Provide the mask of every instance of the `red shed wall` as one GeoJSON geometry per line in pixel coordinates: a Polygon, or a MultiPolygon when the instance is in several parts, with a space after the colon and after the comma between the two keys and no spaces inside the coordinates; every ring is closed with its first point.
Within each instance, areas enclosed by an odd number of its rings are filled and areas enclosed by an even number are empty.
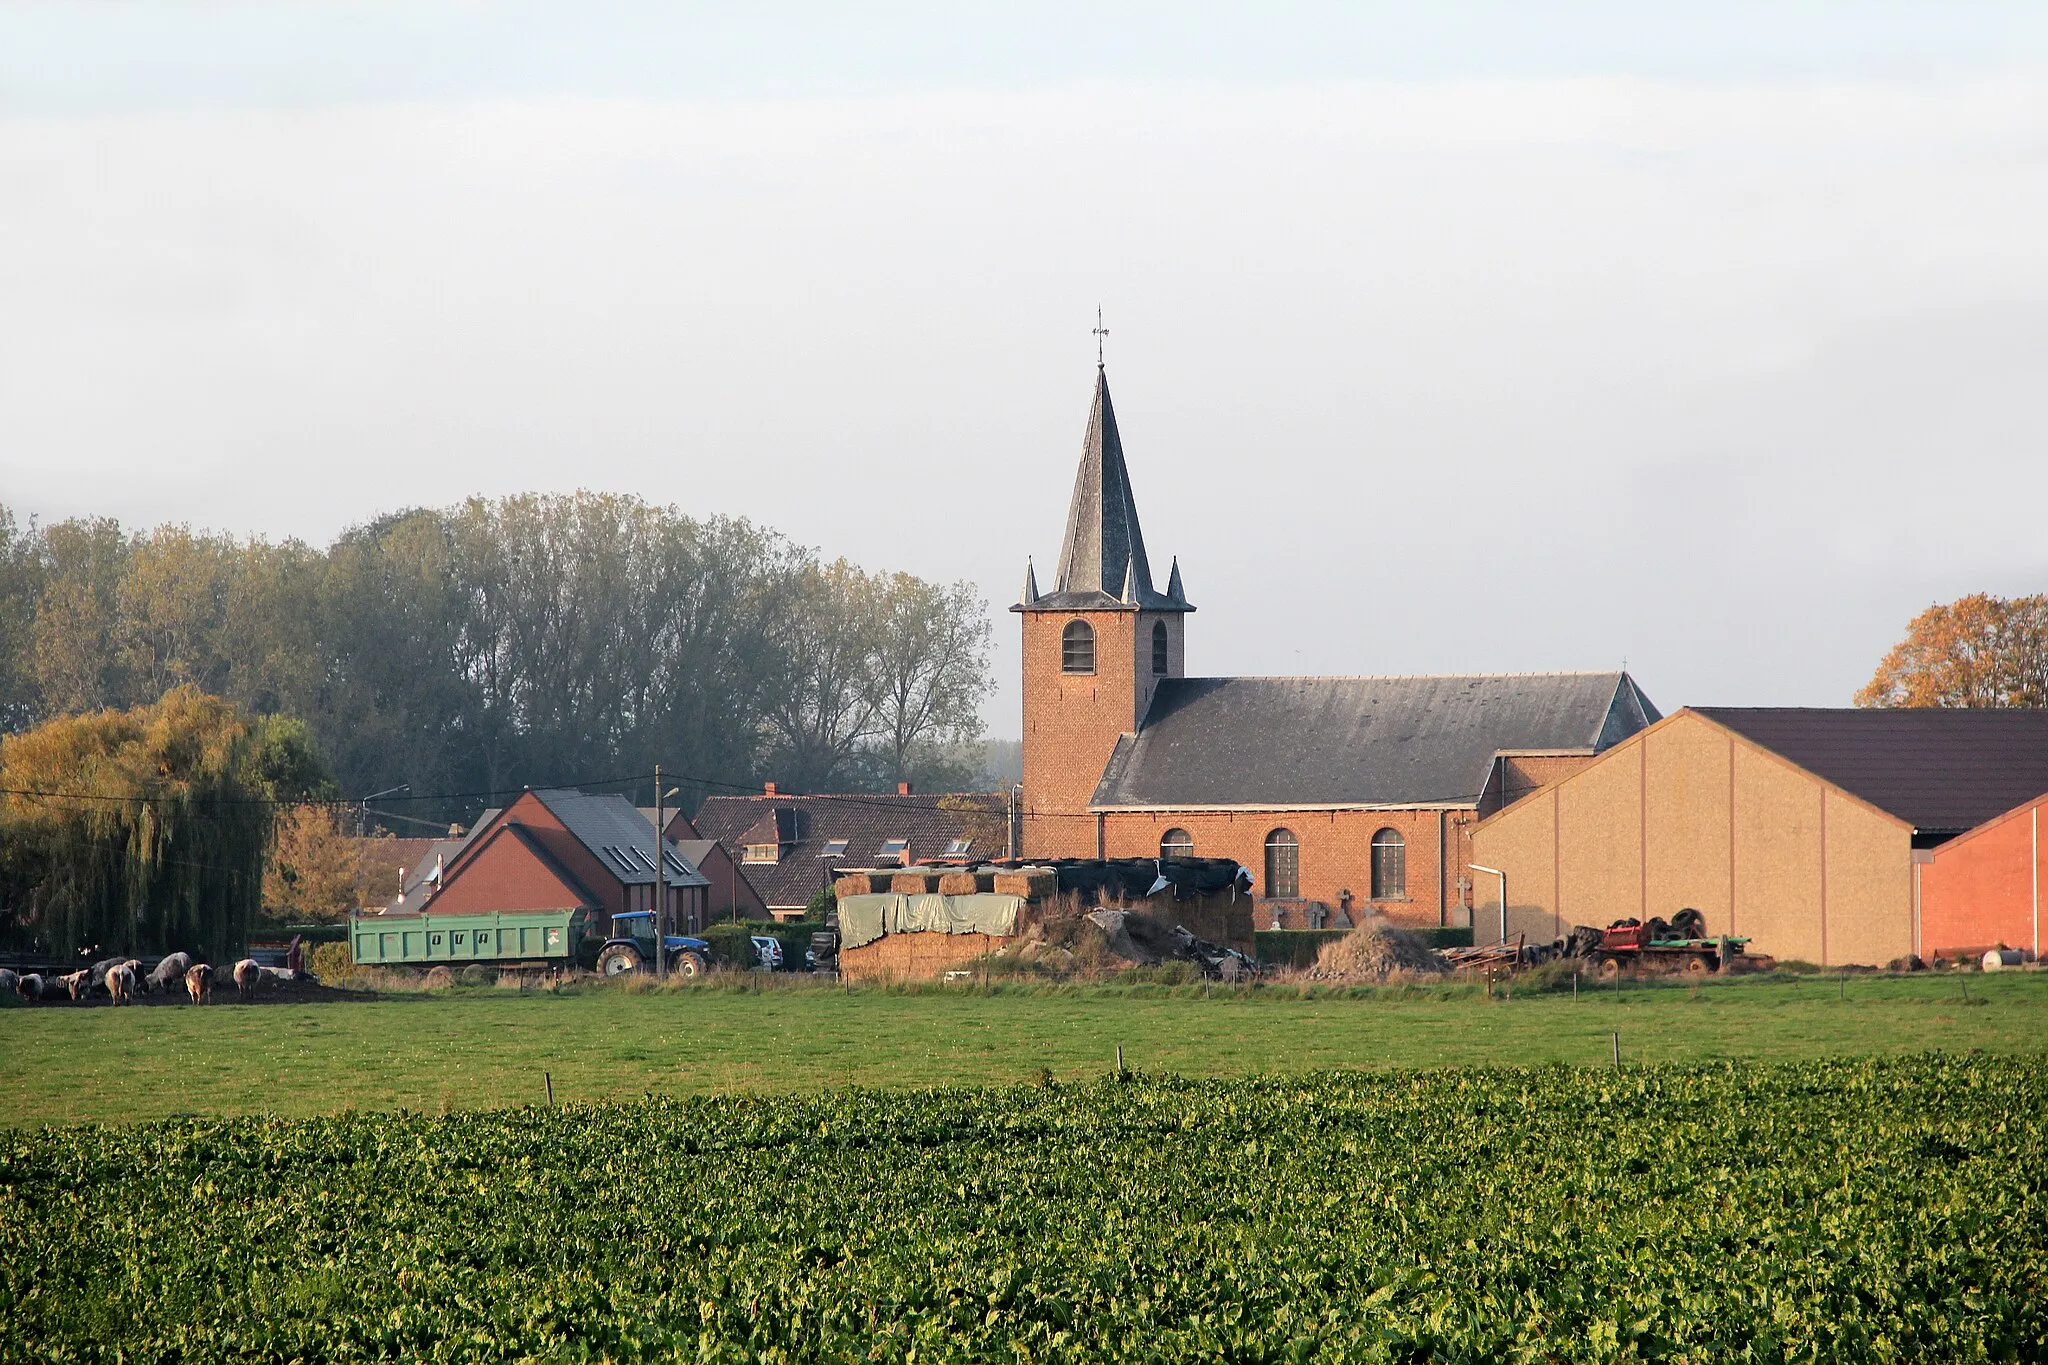
{"type": "Polygon", "coordinates": [[[1919,866],[1920,952],[1923,957],[1950,956],[2000,946],[2040,951],[2036,890],[2048,877],[2048,849],[2041,846],[2039,826],[2047,796],[1934,849],[1931,860],[1919,866]]]}

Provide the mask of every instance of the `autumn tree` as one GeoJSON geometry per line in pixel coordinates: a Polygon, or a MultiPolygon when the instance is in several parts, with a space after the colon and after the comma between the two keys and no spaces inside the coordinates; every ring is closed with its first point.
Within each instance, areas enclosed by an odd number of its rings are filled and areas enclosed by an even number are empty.
{"type": "Polygon", "coordinates": [[[1868,707],[2048,707],[2048,594],[2007,599],[1975,594],[1922,611],[1910,624],[1905,638],[1886,655],[1869,684],[1856,694],[1856,705],[1868,707]]]}
{"type": "Polygon", "coordinates": [[[325,779],[304,726],[294,720],[246,717],[224,701],[187,685],[146,706],[59,718],[0,742],[0,900],[49,952],[194,950],[221,962],[240,950],[261,909],[265,862],[273,844],[277,805],[321,793],[325,779]]]}
{"type": "Polygon", "coordinates": [[[364,871],[363,841],[346,830],[333,805],[307,803],[286,809],[279,815],[274,849],[267,865],[263,885],[264,909],[273,917],[295,922],[334,923],[358,906],[364,871]]]}

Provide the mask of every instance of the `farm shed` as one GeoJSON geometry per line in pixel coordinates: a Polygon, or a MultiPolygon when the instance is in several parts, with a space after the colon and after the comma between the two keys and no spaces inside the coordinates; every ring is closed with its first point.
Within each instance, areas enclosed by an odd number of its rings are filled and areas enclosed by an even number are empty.
{"type": "Polygon", "coordinates": [[[2038,957],[2041,945],[2041,901],[2048,848],[2043,845],[2042,817],[2048,794],[2002,814],[1916,858],[1920,912],[1920,952],[1923,957],[1977,957],[1992,947],[2023,948],[2038,957]]]}
{"type": "MultiPolygon", "coordinates": [[[[1682,907],[1703,912],[1709,933],[1748,936],[1752,951],[1827,965],[1880,964],[1928,949],[1918,892],[1929,860],[1951,840],[2048,792],[2048,712],[2012,710],[1913,710],[1782,708],[1688,708],[1624,741],[1587,766],[1476,826],[1472,862],[1506,873],[1506,932],[1549,941],[1578,924],[1604,925],[1627,916],[1669,918],[1682,907]]],[[[1486,940],[1499,932],[1501,879],[1484,871],[1477,876],[1476,936],[1486,940]]]]}
{"type": "Polygon", "coordinates": [[[845,874],[835,884],[842,940],[839,971],[850,979],[910,979],[935,977],[987,953],[1002,953],[1050,915],[1111,906],[1125,907],[1187,930],[1195,937],[1251,954],[1254,948],[1251,899],[1241,866],[1231,859],[1055,860],[1047,863],[866,869],[845,874]]]}

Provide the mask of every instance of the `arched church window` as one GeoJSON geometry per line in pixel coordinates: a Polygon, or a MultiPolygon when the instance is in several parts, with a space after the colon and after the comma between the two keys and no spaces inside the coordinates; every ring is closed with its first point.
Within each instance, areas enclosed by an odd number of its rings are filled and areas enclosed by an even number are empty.
{"type": "Polygon", "coordinates": [[[1194,857],[1194,844],[1191,834],[1184,829],[1176,827],[1166,831],[1161,840],[1160,855],[1163,860],[1185,859],[1194,857]]]}
{"type": "Polygon", "coordinates": [[[1407,894],[1405,871],[1405,840],[1399,832],[1391,828],[1381,828],[1373,837],[1371,844],[1371,895],[1373,899],[1404,899],[1407,894]]]}
{"type": "Polygon", "coordinates": [[[1295,835],[1288,829],[1280,828],[1272,831],[1266,838],[1265,851],[1266,872],[1264,894],[1270,898],[1292,899],[1298,896],[1298,842],[1295,835]]]}
{"type": "Polygon", "coordinates": [[[1163,622],[1155,622],[1152,633],[1152,670],[1155,676],[1163,676],[1168,672],[1169,660],[1169,634],[1166,626],[1163,622]]]}
{"type": "Polygon", "coordinates": [[[1062,672],[1070,674],[1091,674],[1095,672],[1095,639],[1092,627],[1084,621],[1074,620],[1065,625],[1062,635],[1062,672]]]}

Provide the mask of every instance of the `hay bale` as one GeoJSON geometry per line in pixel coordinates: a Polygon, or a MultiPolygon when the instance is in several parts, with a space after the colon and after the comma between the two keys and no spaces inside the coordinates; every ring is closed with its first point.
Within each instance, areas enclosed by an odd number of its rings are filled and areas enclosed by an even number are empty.
{"type": "Polygon", "coordinates": [[[1058,892],[1058,873],[1052,868],[1029,867],[1021,869],[999,871],[992,877],[992,890],[997,893],[1023,896],[1028,900],[1042,900],[1050,897],[1058,892]]]}
{"type": "Polygon", "coordinates": [[[890,880],[888,889],[894,893],[913,895],[929,894],[937,890],[942,875],[935,871],[918,869],[896,873],[890,880]]]}
{"type": "Polygon", "coordinates": [[[835,894],[840,897],[881,893],[888,891],[892,874],[885,871],[859,871],[840,874],[834,884],[835,894]]]}
{"type": "Polygon", "coordinates": [[[1413,937],[1379,922],[1367,922],[1346,936],[1323,945],[1315,965],[1303,973],[1307,979],[1340,983],[1382,982],[1398,974],[1435,976],[1448,973],[1452,968],[1445,958],[1413,937]]]}
{"type": "Polygon", "coordinates": [[[938,890],[941,895],[969,895],[989,892],[994,889],[995,874],[991,872],[963,869],[946,872],[938,879],[938,890]]]}

